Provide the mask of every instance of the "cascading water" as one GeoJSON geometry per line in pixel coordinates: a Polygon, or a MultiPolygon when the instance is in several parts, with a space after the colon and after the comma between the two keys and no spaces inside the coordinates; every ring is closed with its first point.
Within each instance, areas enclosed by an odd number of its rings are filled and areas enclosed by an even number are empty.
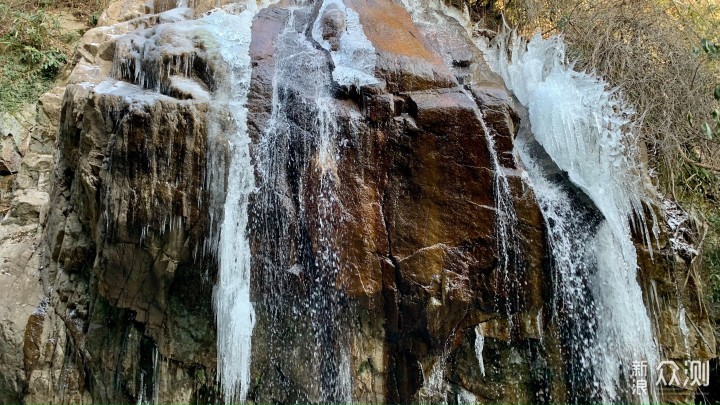
{"type": "Polygon", "coordinates": [[[506,168],[502,165],[498,156],[495,140],[496,134],[486,124],[483,117],[479,116],[492,159],[494,170],[494,193],[496,212],[495,228],[496,236],[496,242],[499,258],[499,267],[502,279],[498,278],[496,284],[497,289],[506,291],[507,296],[505,300],[504,308],[496,308],[500,311],[505,310],[509,320],[509,329],[512,329],[512,314],[517,310],[513,307],[519,306],[521,286],[518,275],[522,274],[524,264],[522,259],[518,241],[519,224],[511,193],[510,184],[506,172],[506,168]]]}
{"type": "MultiPolygon", "coordinates": [[[[176,91],[185,92],[200,100],[211,98],[208,129],[209,151],[207,182],[210,200],[213,233],[206,243],[217,255],[219,263],[218,282],[214,289],[213,300],[217,322],[218,381],[222,387],[223,398],[228,402],[245,401],[250,383],[251,342],[255,321],[255,314],[250,295],[250,277],[251,255],[247,233],[248,221],[248,201],[255,188],[254,169],[250,154],[250,140],[247,127],[247,100],[251,77],[251,69],[249,52],[252,22],[259,9],[258,3],[252,1],[243,6],[215,9],[197,20],[185,20],[194,13],[180,1],[177,8],[159,14],[160,26],[122,37],[118,46],[123,57],[114,59],[113,75],[118,78],[128,80],[144,88],[167,94],[176,91]],[[201,47],[207,58],[218,63],[211,89],[206,89],[189,79],[193,71],[196,55],[192,48],[196,45],[201,47]],[[214,224],[215,217],[221,215],[221,224],[214,224]]],[[[111,91],[119,94],[127,84],[119,81],[107,81],[98,86],[100,91],[111,91]]],[[[178,227],[180,219],[168,218],[162,220],[162,229],[178,227]]]]}
{"type": "Polygon", "coordinates": [[[336,249],[334,224],[338,214],[339,201],[335,191],[338,180],[337,169],[337,138],[339,131],[332,90],[333,76],[326,51],[312,36],[311,28],[318,24],[309,18],[309,8],[291,8],[283,30],[276,40],[271,116],[257,144],[257,157],[260,186],[254,230],[258,235],[260,246],[263,306],[269,337],[265,343],[271,363],[276,362],[303,374],[309,401],[349,403],[352,399],[352,388],[348,337],[344,329],[344,297],[336,285],[340,263],[336,249]],[[288,333],[297,340],[295,344],[303,345],[301,350],[288,343],[288,333]]]}
{"type": "Polygon", "coordinates": [[[595,273],[597,265],[592,247],[592,238],[601,219],[597,213],[582,204],[577,197],[573,199],[571,190],[567,190],[556,176],[551,175],[555,168],[542,167],[541,146],[534,143],[527,132],[522,131],[516,140],[516,148],[525,167],[545,220],[552,256],[555,317],[562,335],[562,350],[566,357],[566,378],[571,402],[578,402],[584,399],[600,400],[596,395],[601,382],[593,371],[596,367],[598,341],[596,334],[597,322],[596,307],[590,288],[588,279],[595,273]]]}
{"type": "Polygon", "coordinates": [[[211,126],[211,135],[216,143],[227,148],[228,157],[226,162],[227,178],[218,252],[219,264],[218,283],[215,288],[214,297],[217,326],[218,379],[221,383],[225,400],[229,402],[244,401],[248,392],[250,381],[251,343],[255,321],[255,312],[250,296],[250,277],[251,253],[246,231],[248,223],[248,199],[255,189],[254,170],[249,151],[250,140],[247,128],[247,97],[251,75],[249,48],[250,44],[252,20],[258,9],[254,2],[250,2],[247,9],[238,15],[233,15],[220,11],[212,13],[203,19],[218,45],[220,55],[227,65],[229,76],[214,95],[216,106],[215,117],[229,116],[233,130],[226,134],[221,131],[218,123],[211,126]]]}
{"type": "MultiPolygon", "coordinates": [[[[636,278],[637,258],[631,235],[632,220],[643,225],[643,188],[637,175],[638,165],[627,134],[632,112],[598,77],[575,71],[564,62],[564,46],[560,38],[542,39],[538,34],[527,44],[516,37],[505,34],[499,36],[492,45],[484,47],[486,58],[492,69],[502,76],[507,86],[528,109],[533,136],[561,171],[566,172],[570,182],[588,196],[602,218],[599,222],[579,212],[568,193],[550,181],[526,145],[517,146],[525,163],[548,226],[556,277],[556,292],[562,308],[558,316],[568,316],[563,322],[572,325],[568,333],[571,371],[583,376],[572,383],[589,385],[586,400],[619,401],[632,399],[629,387],[629,370],[633,361],[647,361],[649,372],[657,361],[657,349],[650,322],[636,278]]],[[[656,398],[653,386],[648,385],[648,393],[638,395],[640,403],[656,398]]]]}

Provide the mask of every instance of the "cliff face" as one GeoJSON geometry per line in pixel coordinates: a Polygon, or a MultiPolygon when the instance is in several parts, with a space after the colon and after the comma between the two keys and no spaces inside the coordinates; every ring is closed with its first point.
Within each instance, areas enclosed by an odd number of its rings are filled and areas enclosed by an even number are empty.
{"type": "MultiPolygon", "coordinates": [[[[252,342],[251,382],[248,398],[257,402],[344,401],[349,393],[354,401],[400,403],[421,401],[546,403],[566,401],[568,373],[563,353],[563,335],[554,312],[554,292],[544,219],[513,153],[513,141],[525,112],[483,61],[482,55],[455,19],[445,16],[436,24],[414,22],[407,10],[390,0],[348,0],[376,54],[372,71],[379,80],[356,86],[343,85],[333,73],[341,64],[332,54],[347,21],[332,8],[272,6],[258,12],[252,23],[247,125],[257,188],[248,201],[252,296],[257,317],[252,342]],[[507,182],[515,217],[510,236],[503,232],[504,211],[498,208],[499,172],[507,182]],[[330,50],[320,46],[306,29],[317,19],[330,50]],[[336,137],[330,149],[312,135],[325,131],[336,137]]],[[[84,35],[67,85],[43,96],[36,111],[28,111],[30,133],[15,134],[3,171],[1,204],[9,207],[0,226],[1,285],[11,292],[2,308],[0,403],[124,403],[147,401],[166,403],[208,403],[222,398],[216,381],[216,329],[212,301],[218,270],[217,244],[226,184],[230,154],[223,134],[237,124],[217,109],[218,98],[232,73],[219,55],[218,43],[201,23],[191,21],[208,7],[174,9],[160,3],[152,10],[129,0],[112,4],[97,27],[84,35]]],[[[669,203],[660,216],[659,248],[651,255],[637,235],[641,269],[638,277],[664,358],[676,360],[713,358],[717,347],[691,263],[696,235],[688,217],[669,203]]],[[[663,394],[666,401],[693,399],[693,389],[663,394]]]]}
{"type": "Polygon", "coordinates": [[[0,136],[2,140],[2,157],[0,165],[0,213],[3,217],[0,227],[0,287],[4,293],[0,310],[0,358],[3,365],[0,374],[0,398],[6,403],[16,403],[22,400],[26,379],[23,356],[24,335],[28,321],[35,314],[43,301],[43,293],[39,280],[42,266],[43,224],[47,217],[48,195],[52,181],[53,156],[55,133],[53,126],[58,121],[62,89],[58,88],[44,95],[36,106],[31,106],[16,115],[4,114],[0,118],[0,136]]]}
{"type": "MultiPolygon", "coordinates": [[[[275,203],[259,207],[254,226],[255,249],[273,265],[254,263],[253,271],[256,295],[260,305],[253,354],[253,373],[261,378],[253,393],[258,401],[313,401],[338,387],[311,387],[318,376],[294,356],[312,362],[314,350],[327,359],[342,357],[336,342],[344,339],[343,327],[348,329],[354,398],[362,402],[436,400],[442,393],[434,388],[421,390],[425,381],[446,368],[449,381],[495,400],[531,401],[536,390],[529,382],[538,369],[534,361],[541,331],[537,321],[549,293],[547,275],[542,269],[544,250],[542,219],[530,190],[523,185],[510,157],[516,116],[509,106],[510,99],[499,79],[490,74],[470,41],[454,20],[446,21],[450,28],[416,27],[403,7],[389,2],[352,3],[378,56],[376,72],[388,84],[366,86],[348,92],[342,88],[332,101],[340,135],[335,166],[327,170],[303,143],[306,114],[312,114],[314,93],[306,78],[285,68],[286,55],[295,56],[292,33],[283,29],[292,12],[272,7],[256,16],[250,52],[254,68],[249,97],[251,137],[260,141],[269,121],[283,120],[290,128],[288,139],[276,139],[273,148],[292,151],[284,155],[271,185],[275,203]],[[486,140],[487,130],[497,134],[502,161],[510,175],[522,234],[519,247],[525,253],[517,266],[500,270],[493,189],[495,167],[486,140]],[[316,309],[312,292],[325,287],[312,272],[323,270],[322,247],[330,243],[340,265],[335,279],[341,291],[334,303],[320,304],[322,321],[304,312],[304,308],[316,309]],[[498,364],[488,363],[488,373],[494,373],[494,383],[486,387],[475,380],[480,372],[474,353],[475,325],[483,323],[489,351],[496,353],[498,364]],[[282,102],[292,102],[292,114],[273,116],[273,85],[281,87],[282,102]],[[333,323],[332,331],[319,328],[324,339],[318,348],[312,337],[315,323],[333,323]],[[272,229],[287,229],[275,246],[262,246],[272,229]],[[297,261],[292,253],[305,248],[318,270],[297,261]],[[521,369],[501,369],[501,360],[514,356],[522,361],[521,369]],[[333,228],[321,228],[327,214],[338,219],[333,228]],[[508,307],[514,316],[512,331],[506,316],[497,314],[508,307]],[[528,382],[520,389],[507,389],[517,378],[528,382]],[[511,333],[522,343],[519,350],[508,343],[511,333]],[[474,81],[471,92],[460,86],[459,80],[474,81]],[[482,106],[491,127],[485,127],[478,105],[482,106]],[[324,174],[332,180],[329,189],[323,188],[324,174]],[[324,205],[325,192],[337,199],[324,205]]],[[[300,27],[306,17],[296,13],[293,17],[300,27]]]]}

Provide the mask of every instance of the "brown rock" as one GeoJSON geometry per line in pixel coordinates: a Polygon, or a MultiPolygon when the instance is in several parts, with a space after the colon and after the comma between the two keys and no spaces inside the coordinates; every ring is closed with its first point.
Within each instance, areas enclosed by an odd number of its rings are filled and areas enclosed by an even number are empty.
{"type": "Polygon", "coordinates": [[[349,0],[345,3],[360,15],[360,20],[366,36],[373,45],[378,55],[376,70],[376,75],[385,80],[393,91],[411,91],[455,86],[456,82],[452,74],[444,64],[439,56],[430,50],[422,35],[414,25],[410,16],[406,10],[398,4],[388,0],[349,0]]]}
{"type": "Polygon", "coordinates": [[[387,122],[395,116],[395,99],[392,95],[386,94],[377,95],[369,94],[363,94],[363,108],[365,116],[372,122],[387,122]]]}
{"type": "Polygon", "coordinates": [[[250,46],[250,55],[253,67],[250,92],[248,96],[248,110],[250,115],[248,124],[250,135],[256,141],[265,127],[272,111],[273,84],[275,69],[273,56],[275,53],[277,36],[282,32],[286,20],[289,16],[289,12],[285,9],[270,7],[259,12],[255,19],[252,29],[252,38],[250,46]]]}
{"type": "MultiPolygon", "coordinates": [[[[643,299],[649,309],[649,316],[655,327],[662,359],[674,361],[682,367],[688,357],[694,360],[706,361],[717,357],[717,344],[711,320],[708,317],[708,308],[697,297],[702,296],[703,283],[694,267],[697,263],[687,250],[695,250],[700,239],[700,224],[672,201],[661,201],[664,209],[654,209],[659,229],[659,237],[648,247],[639,229],[635,237],[638,256],[638,281],[643,291],[643,299]],[[670,240],[670,236],[681,243],[675,244],[670,240]],[[684,280],[681,288],[676,284],[679,280],[684,280]]],[[[679,388],[662,391],[663,401],[669,403],[685,403],[691,401],[695,395],[695,389],[679,388]]],[[[651,212],[647,211],[647,222],[653,221],[651,212]]]]}
{"type": "Polygon", "coordinates": [[[464,91],[457,89],[437,90],[407,93],[410,100],[410,113],[415,117],[417,125],[434,132],[457,131],[460,126],[469,134],[483,134],[484,130],[480,119],[477,115],[477,105],[464,91]]]}
{"type": "Polygon", "coordinates": [[[440,21],[433,23],[415,23],[431,49],[442,58],[444,64],[450,68],[458,82],[464,85],[477,85],[504,88],[503,80],[489,69],[481,52],[468,35],[465,27],[461,26],[457,20],[452,17],[436,13],[434,17],[440,21]]]}

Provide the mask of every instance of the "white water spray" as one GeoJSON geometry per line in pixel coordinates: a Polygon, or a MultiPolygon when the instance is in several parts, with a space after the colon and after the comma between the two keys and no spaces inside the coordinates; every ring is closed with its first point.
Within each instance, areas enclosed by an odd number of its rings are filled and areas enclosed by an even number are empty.
{"type": "MultiPolygon", "coordinates": [[[[657,350],[650,322],[636,278],[637,256],[631,236],[631,221],[643,224],[644,187],[639,173],[641,169],[632,143],[631,124],[632,111],[613,91],[609,91],[604,81],[592,75],[575,71],[564,61],[564,45],[559,37],[544,39],[537,35],[527,44],[514,35],[502,34],[491,47],[484,47],[485,56],[492,69],[500,75],[522,104],[528,108],[533,135],[561,170],[566,172],[571,182],[581,189],[592,201],[604,218],[589,242],[588,248],[595,261],[596,270],[588,281],[594,300],[597,321],[596,342],[599,350],[591,355],[605,402],[622,399],[620,389],[627,389],[627,381],[621,381],[622,369],[627,370],[634,361],[647,361],[649,371],[657,361],[657,350]]],[[[540,187],[535,190],[542,202],[544,189],[540,187]]],[[[649,402],[646,395],[639,398],[640,402],[649,402]]],[[[649,387],[650,396],[654,397],[653,387],[649,387]]],[[[553,248],[563,244],[555,241],[553,248]]]]}
{"type": "MultiPolygon", "coordinates": [[[[251,342],[255,319],[255,314],[250,295],[250,276],[251,254],[246,232],[248,221],[248,197],[255,190],[254,171],[249,150],[250,140],[247,129],[247,98],[251,75],[249,50],[251,35],[252,20],[258,9],[254,2],[249,2],[247,9],[238,15],[232,15],[222,11],[216,11],[201,19],[208,23],[207,29],[218,43],[218,50],[229,69],[229,82],[214,95],[215,108],[230,116],[234,125],[234,133],[226,134],[229,153],[227,186],[219,242],[219,279],[214,292],[214,300],[217,322],[218,378],[221,384],[224,398],[227,402],[244,402],[248,392],[250,381],[251,342]]],[[[218,137],[224,134],[211,134],[218,137]]]]}

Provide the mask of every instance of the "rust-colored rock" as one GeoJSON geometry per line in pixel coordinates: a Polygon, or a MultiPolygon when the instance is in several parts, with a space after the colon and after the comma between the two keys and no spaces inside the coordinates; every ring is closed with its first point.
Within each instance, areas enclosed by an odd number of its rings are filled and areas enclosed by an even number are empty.
{"type": "Polygon", "coordinates": [[[390,0],[347,0],[346,4],[360,15],[360,20],[366,36],[373,45],[378,55],[376,70],[377,75],[387,81],[389,87],[395,91],[411,91],[442,87],[451,87],[457,84],[452,74],[438,55],[430,50],[427,43],[416,27],[407,11],[400,5],[390,0]]]}

